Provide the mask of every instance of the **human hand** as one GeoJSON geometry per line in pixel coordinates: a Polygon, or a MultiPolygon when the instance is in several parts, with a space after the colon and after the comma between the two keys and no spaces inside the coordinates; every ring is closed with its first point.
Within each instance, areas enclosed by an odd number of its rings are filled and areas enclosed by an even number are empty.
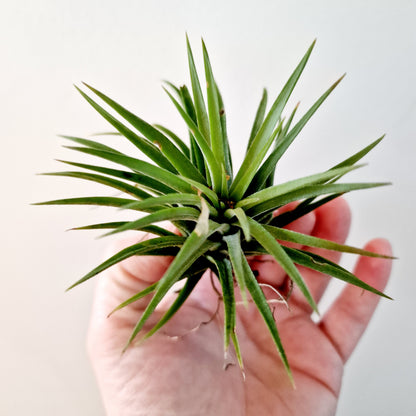
{"type": "MultiPolygon", "coordinates": [[[[256,307],[251,304],[247,311],[242,305],[238,310],[237,330],[244,362],[245,380],[238,365],[229,365],[224,370],[223,335],[221,309],[217,312],[218,296],[207,273],[180,310],[163,329],[141,344],[132,344],[123,355],[122,350],[150,297],[143,298],[107,318],[108,313],[125,300],[161,278],[172,259],[165,257],[133,257],[105,271],[98,278],[88,338],[88,349],[108,415],[178,415],[182,416],[193,415],[270,415],[323,416],[335,414],[342,379],[343,367],[364,331],[379,301],[379,297],[349,284],[317,323],[311,319],[311,309],[296,287],[289,299],[290,310],[283,304],[272,303],[279,331],[294,377],[296,389],[291,384],[269,333],[256,307]]],[[[287,228],[342,243],[347,238],[350,222],[350,211],[345,201],[339,198],[294,222],[287,228]]],[[[259,281],[265,283],[264,290],[268,299],[276,299],[276,294],[268,285],[282,292],[287,288],[288,278],[275,262],[266,256],[250,259],[251,267],[258,272],[259,281]]],[[[379,290],[383,290],[389,277],[391,266],[390,260],[365,257],[358,260],[355,271],[358,277],[379,290]]],[[[316,302],[320,301],[329,281],[327,277],[309,269],[299,268],[316,302]]],[[[385,240],[377,239],[368,243],[364,249],[390,255],[390,245],[385,240]]],[[[315,249],[311,250],[335,262],[339,261],[339,253],[315,249]]],[[[160,307],[150,325],[157,320],[170,303],[168,298],[160,307]]],[[[228,362],[237,363],[231,358],[228,362]]]]}

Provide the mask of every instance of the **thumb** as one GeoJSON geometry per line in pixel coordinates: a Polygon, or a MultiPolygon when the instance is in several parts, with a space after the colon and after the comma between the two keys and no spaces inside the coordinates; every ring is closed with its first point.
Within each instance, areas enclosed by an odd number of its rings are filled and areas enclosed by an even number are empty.
{"type": "MultiPolygon", "coordinates": [[[[105,331],[114,331],[118,330],[122,327],[131,330],[137,322],[138,316],[137,312],[142,311],[147,305],[150,300],[152,295],[150,294],[132,303],[127,307],[120,310],[108,319],[108,315],[123,302],[145,289],[150,285],[160,280],[172,261],[172,257],[158,256],[133,256],[113,266],[101,273],[97,277],[91,316],[90,327],[90,333],[105,331]]],[[[112,255],[129,246],[154,237],[152,234],[141,232],[137,232],[127,237],[112,244],[108,254],[112,255]]]]}

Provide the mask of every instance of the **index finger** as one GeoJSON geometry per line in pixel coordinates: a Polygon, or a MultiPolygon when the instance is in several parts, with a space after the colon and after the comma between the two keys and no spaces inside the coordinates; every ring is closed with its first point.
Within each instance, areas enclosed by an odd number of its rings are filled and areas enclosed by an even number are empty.
{"type": "MultiPolygon", "coordinates": [[[[324,316],[318,326],[335,347],[345,363],[353,351],[366,328],[373,314],[380,299],[377,295],[363,290],[355,286],[347,285],[324,316]]],[[[357,277],[379,290],[382,291],[386,285],[391,271],[392,261],[388,259],[361,257],[358,262],[355,271],[357,277]]],[[[387,240],[377,239],[370,242],[364,249],[382,254],[391,255],[391,247],[387,240]]]]}

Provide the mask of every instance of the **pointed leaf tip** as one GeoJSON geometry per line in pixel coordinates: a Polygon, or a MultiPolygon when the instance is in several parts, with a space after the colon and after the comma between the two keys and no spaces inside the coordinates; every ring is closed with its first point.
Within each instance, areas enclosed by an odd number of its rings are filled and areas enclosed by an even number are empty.
{"type": "Polygon", "coordinates": [[[346,72],[333,84],[333,88],[334,88],[346,77],[347,73],[346,72]]]}

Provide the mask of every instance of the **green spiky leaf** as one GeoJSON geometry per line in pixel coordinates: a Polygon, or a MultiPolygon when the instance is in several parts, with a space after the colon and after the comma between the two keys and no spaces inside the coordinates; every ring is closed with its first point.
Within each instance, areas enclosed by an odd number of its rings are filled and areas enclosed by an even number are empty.
{"type": "Polygon", "coordinates": [[[145,310],[139,315],[126,347],[138,336],[144,341],[162,328],[187,301],[206,270],[210,270],[222,289],[219,298],[223,304],[224,320],[224,349],[227,354],[233,345],[239,366],[243,370],[243,359],[237,335],[238,301],[248,306],[253,301],[263,319],[289,377],[293,381],[288,359],[278,330],[279,320],[275,320],[268,301],[247,260],[247,256],[269,254],[279,264],[306,299],[313,311],[317,306],[297,266],[302,266],[333,277],[381,296],[389,297],[359,279],[347,270],[325,258],[307,251],[309,247],[383,258],[391,257],[282,228],[345,193],[387,185],[382,182],[338,182],[348,173],[362,166],[357,163],[382,141],[383,136],[338,164],[328,163],[333,167],[312,175],[274,184],[280,161],[288,148],[339,83],[342,77],[325,91],[308,110],[295,121],[299,105],[286,114],[286,105],[308,61],[315,43],[311,45],[268,110],[265,88],[257,109],[242,163],[234,176],[231,149],[228,137],[224,101],[213,73],[207,49],[202,42],[202,61],[206,84],[206,92],[202,88],[188,37],[186,43],[191,87],[165,82],[167,94],[186,126],[185,137],[160,124],[149,123],[97,89],[85,84],[79,91],[86,100],[116,131],[101,134],[93,140],[74,136],[61,136],[75,144],[67,149],[119,166],[101,166],[87,163],[59,161],[82,170],[50,173],[49,175],[87,180],[106,186],[111,196],[88,196],[51,200],[36,205],[89,205],[113,207],[137,216],[130,220],[101,222],[73,228],[77,230],[105,230],[110,234],[134,230],[148,233],[147,238],[120,251],[94,268],[70,287],[75,287],[124,260],[134,256],[172,256],[172,262],[160,279],[122,302],[109,315],[141,299],[145,310]],[[178,281],[184,283],[158,321],[150,325],[150,318],[178,281]],[[122,138],[135,145],[135,153],[127,154],[115,148],[122,138]],[[116,135],[110,146],[101,142],[99,136],[116,135]],[[177,229],[169,231],[156,223],[170,221],[177,229]],[[298,244],[302,249],[288,248],[285,242],[298,244]],[[299,202],[290,208],[278,209],[295,201],[299,202]],[[113,196],[115,188],[122,197],[113,196]]]}
{"type": "Polygon", "coordinates": [[[243,196],[251,180],[256,173],[257,169],[271,144],[270,137],[294,88],[304,69],[316,42],[313,42],[285,85],[273,104],[261,127],[252,142],[245,158],[230,189],[230,197],[237,200],[243,196]]]}

